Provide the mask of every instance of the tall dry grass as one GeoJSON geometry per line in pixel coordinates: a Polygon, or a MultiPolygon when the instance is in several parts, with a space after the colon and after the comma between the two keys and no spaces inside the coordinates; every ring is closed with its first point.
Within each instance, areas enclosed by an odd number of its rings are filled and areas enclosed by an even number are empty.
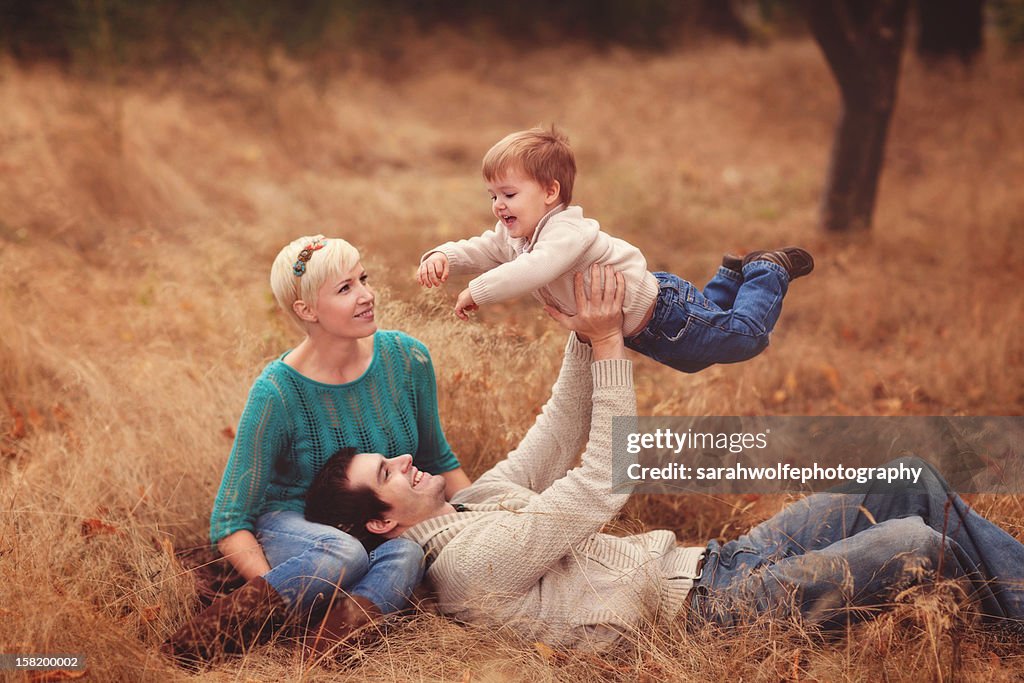
{"type": "MultiPolygon", "coordinates": [[[[275,250],[299,233],[343,235],[362,248],[386,325],[423,338],[434,354],[446,432],[470,474],[478,474],[515,444],[542,403],[557,366],[563,335],[529,302],[492,307],[467,326],[449,315],[455,290],[420,292],[411,280],[419,253],[442,240],[473,233],[490,222],[477,159],[495,139],[512,130],[555,120],[570,133],[579,156],[578,200],[609,229],[642,247],[653,269],[670,269],[698,282],[710,276],[722,253],[798,242],[815,251],[819,269],[793,287],[771,348],[755,361],[685,376],[637,359],[640,410],[645,414],[1016,414],[1024,410],[1022,321],[1024,133],[1023,64],[990,54],[971,71],[932,71],[907,63],[872,235],[847,241],[823,237],[813,226],[837,101],[817,48],[805,41],[747,50],[725,47],[653,58],[622,51],[597,55],[572,47],[524,56],[447,36],[409,43],[406,55],[383,72],[351,59],[345,70],[327,71],[273,54],[263,61],[230,54],[191,71],[160,70],[86,82],[52,69],[0,62],[0,409],[0,652],[84,652],[95,680],[165,680],[188,677],[158,657],[156,647],[192,610],[193,590],[172,552],[204,541],[207,517],[249,384],[266,361],[297,341],[268,295],[267,274],[275,250]]],[[[896,610],[834,642],[821,643],[800,630],[768,623],[741,634],[688,633],[680,623],[644,631],[611,657],[545,651],[505,633],[460,626],[426,613],[397,624],[379,645],[354,652],[346,664],[313,666],[285,647],[267,648],[201,675],[203,679],[643,680],[732,679],[755,680],[1012,680],[1022,652],[975,626],[942,591],[901,601],[896,610]]],[[[687,543],[738,533],[778,509],[783,500],[647,496],[631,501],[623,527],[669,526],[687,543]]],[[[1022,497],[981,496],[977,506],[1022,538],[1022,497]]]]}

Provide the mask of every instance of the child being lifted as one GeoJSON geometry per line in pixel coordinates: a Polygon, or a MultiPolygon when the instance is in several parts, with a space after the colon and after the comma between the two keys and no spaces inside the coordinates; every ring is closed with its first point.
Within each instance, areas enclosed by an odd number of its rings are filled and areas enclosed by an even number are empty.
{"type": "Polygon", "coordinates": [[[718,272],[701,291],[691,283],[667,272],[649,273],[644,255],[634,246],[602,231],[597,221],[584,217],[581,207],[570,205],[577,166],[566,136],[552,127],[531,129],[510,134],[493,146],[484,157],[482,168],[497,224],[482,235],[441,245],[423,254],[417,278],[424,287],[441,286],[451,274],[479,273],[458,296],[454,311],[461,320],[480,306],[531,293],[555,319],[576,314],[573,275],[581,271],[589,288],[591,264],[609,265],[624,275],[626,286],[623,333],[627,347],[682,372],[695,372],[717,363],[731,363],[750,359],[766,348],[791,280],[811,273],[814,263],[808,251],[794,247],[748,253],[745,257],[726,255],[718,272]]]}

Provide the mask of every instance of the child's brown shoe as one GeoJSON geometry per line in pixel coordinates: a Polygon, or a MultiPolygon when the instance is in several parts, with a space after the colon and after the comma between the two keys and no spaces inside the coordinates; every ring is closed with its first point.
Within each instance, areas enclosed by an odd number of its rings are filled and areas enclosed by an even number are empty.
{"type": "Polygon", "coordinates": [[[757,251],[747,254],[743,260],[743,267],[755,260],[766,260],[782,267],[786,270],[791,281],[797,278],[808,275],[813,271],[814,265],[813,257],[806,250],[796,247],[785,247],[778,250],[768,251],[757,251]]]}
{"type": "Polygon", "coordinates": [[[744,264],[744,258],[733,254],[725,254],[722,259],[722,267],[738,273],[742,273],[742,267],[744,264]]]}

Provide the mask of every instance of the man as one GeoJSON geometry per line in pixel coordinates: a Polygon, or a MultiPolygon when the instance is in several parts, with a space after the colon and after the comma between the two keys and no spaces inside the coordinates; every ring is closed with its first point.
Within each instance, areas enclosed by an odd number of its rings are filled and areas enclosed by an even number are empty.
{"type": "Polygon", "coordinates": [[[1017,621],[1024,619],[1024,545],[971,510],[927,464],[917,485],[900,489],[875,487],[862,494],[816,494],[794,504],[739,539],[722,546],[678,547],[671,531],[656,531],[619,538],[599,532],[617,514],[629,495],[611,493],[613,416],[636,415],[631,363],[626,359],[621,331],[622,276],[594,271],[589,295],[583,292],[582,277],[576,280],[577,315],[570,317],[549,309],[551,316],[573,332],[551,397],[518,447],[477,481],[446,501],[443,481],[413,467],[408,456],[388,460],[377,454],[341,452],[326,464],[309,491],[306,514],[311,521],[340,526],[368,539],[407,537],[423,545],[441,611],[463,621],[511,627],[529,638],[560,646],[598,648],[655,621],[675,618],[688,603],[700,618],[727,625],[762,614],[799,614],[807,623],[831,627],[849,622],[885,600],[893,587],[934,575],[967,578],[986,616],[1017,621]],[[585,443],[581,463],[572,467],[585,443]]]}

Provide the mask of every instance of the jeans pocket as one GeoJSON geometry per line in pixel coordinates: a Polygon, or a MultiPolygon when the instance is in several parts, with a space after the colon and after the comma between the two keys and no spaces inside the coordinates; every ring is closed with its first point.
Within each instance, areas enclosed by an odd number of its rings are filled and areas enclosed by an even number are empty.
{"type": "Polygon", "coordinates": [[[681,280],[673,293],[675,294],[660,325],[661,336],[666,340],[673,343],[679,342],[694,334],[699,334],[702,329],[707,327],[707,323],[702,319],[708,317],[704,314],[714,310],[713,304],[707,299],[692,284],[681,280]]]}
{"type": "Polygon", "coordinates": [[[751,570],[764,563],[764,558],[759,550],[751,546],[737,544],[733,541],[724,545],[721,549],[719,562],[722,567],[731,570],[742,568],[751,570]]]}
{"type": "Polygon", "coordinates": [[[659,302],[659,306],[664,310],[657,322],[655,336],[656,340],[673,342],[685,335],[690,323],[686,299],[687,293],[686,288],[674,287],[663,291],[663,300],[659,302]]]}
{"type": "Polygon", "coordinates": [[[668,359],[675,360],[685,359],[694,362],[707,360],[715,350],[715,330],[704,320],[700,316],[688,311],[680,314],[681,322],[669,328],[660,330],[658,341],[660,345],[659,351],[668,359]]]}
{"type": "Polygon", "coordinates": [[[682,341],[692,329],[694,322],[689,316],[682,314],[673,318],[670,324],[663,325],[660,329],[658,336],[664,341],[674,343],[682,341]]]}

